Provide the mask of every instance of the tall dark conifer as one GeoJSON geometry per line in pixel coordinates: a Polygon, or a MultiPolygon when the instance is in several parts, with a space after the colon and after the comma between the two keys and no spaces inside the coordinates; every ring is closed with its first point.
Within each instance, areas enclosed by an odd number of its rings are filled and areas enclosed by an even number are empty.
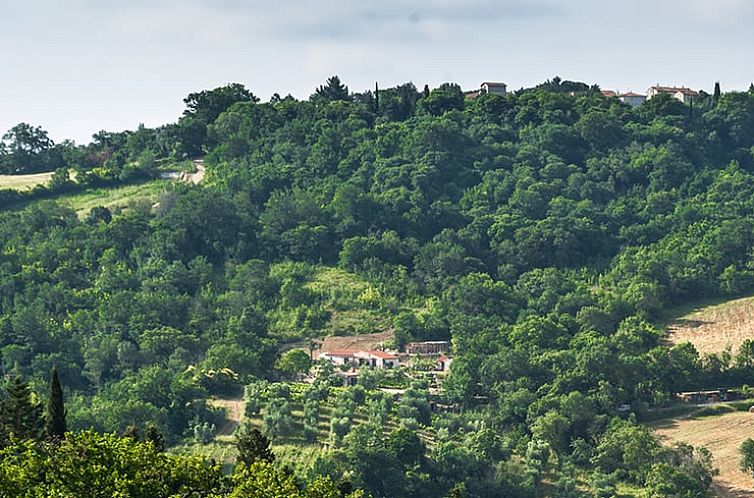
{"type": "Polygon", "coordinates": [[[53,367],[51,371],[48,392],[48,399],[46,411],[45,429],[45,433],[48,438],[58,440],[63,439],[67,430],[66,417],[66,412],[64,404],[63,392],[58,373],[57,367],[53,367]]]}
{"type": "Polygon", "coordinates": [[[11,374],[6,387],[7,396],[3,408],[2,420],[7,432],[20,439],[39,439],[43,429],[42,406],[35,399],[29,386],[19,374],[11,374]]]}
{"type": "Polygon", "coordinates": [[[716,81],[714,88],[713,98],[716,103],[720,98],[721,94],[721,92],[720,83],[716,81]]]}
{"type": "Polygon", "coordinates": [[[379,91],[378,82],[375,82],[374,103],[374,110],[375,114],[378,114],[380,109],[379,102],[379,91]]]}

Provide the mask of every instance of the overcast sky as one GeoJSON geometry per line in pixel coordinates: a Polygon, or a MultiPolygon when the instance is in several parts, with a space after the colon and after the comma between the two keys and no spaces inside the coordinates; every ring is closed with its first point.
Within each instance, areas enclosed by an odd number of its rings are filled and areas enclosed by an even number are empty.
{"type": "Polygon", "coordinates": [[[711,91],[715,81],[720,81],[724,90],[747,88],[754,79],[754,0],[642,0],[613,2],[593,0],[283,0],[278,2],[247,0],[0,0],[0,134],[22,120],[46,128],[57,142],[68,137],[85,144],[95,131],[133,129],[141,122],[151,127],[176,120],[183,108],[182,99],[190,92],[234,82],[242,83],[264,101],[276,92],[306,99],[329,75],[338,74],[353,92],[371,88],[377,80],[382,88],[412,80],[418,87],[452,81],[469,90],[485,80],[504,81],[514,90],[556,76],[598,84],[603,88],[644,92],[651,84],[683,85],[711,91]]]}

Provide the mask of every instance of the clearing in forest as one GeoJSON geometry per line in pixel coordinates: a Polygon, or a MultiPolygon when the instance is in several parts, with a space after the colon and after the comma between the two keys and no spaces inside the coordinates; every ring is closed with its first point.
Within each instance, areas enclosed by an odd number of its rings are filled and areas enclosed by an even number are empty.
{"type": "Polygon", "coordinates": [[[748,437],[754,437],[754,413],[742,412],[734,412],[722,415],[697,418],[675,419],[661,422],[654,426],[655,434],[666,444],[685,442],[694,446],[704,446],[713,454],[715,466],[719,468],[720,474],[713,480],[713,490],[717,496],[724,498],[741,498],[754,496],[754,479],[739,469],[739,455],[738,450],[742,442],[748,437]]]}
{"type": "Polygon", "coordinates": [[[0,175],[0,189],[12,189],[22,191],[29,190],[36,186],[49,183],[52,177],[53,172],[42,173],[23,175],[0,175]]]}
{"type": "Polygon", "coordinates": [[[754,339],[754,297],[747,297],[709,306],[698,308],[687,314],[670,322],[667,327],[667,339],[669,343],[674,345],[683,342],[691,342],[700,353],[720,353],[730,346],[734,355],[743,341],[747,339],[754,339]]]}

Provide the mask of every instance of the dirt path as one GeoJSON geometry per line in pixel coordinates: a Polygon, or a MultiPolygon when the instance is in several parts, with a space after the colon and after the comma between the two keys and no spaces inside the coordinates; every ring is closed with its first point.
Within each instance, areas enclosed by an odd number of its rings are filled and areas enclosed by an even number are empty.
{"type": "Polygon", "coordinates": [[[739,455],[738,450],[743,440],[749,437],[754,437],[754,414],[746,412],[736,412],[717,416],[713,416],[695,419],[682,419],[665,422],[657,425],[654,430],[655,434],[665,443],[686,442],[695,446],[704,446],[714,455],[714,463],[720,470],[719,476],[715,477],[713,483],[713,489],[716,495],[723,498],[733,498],[754,497],[754,479],[739,470],[739,455]]]}
{"type": "Polygon", "coordinates": [[[226,421],[218,427],[217,435],[232,435],[237,427],[239,427],[244,415],[244,403],[242,398],[234,399],[211,399],[207,402],[213,406],[224,409],[226,413],[226,421]]]}
{"type": "Polygon", "coordinates": [[[193,163],[196,169],[195,173],[185,173],[181,175],[181,180],[192,183],[196,185],[203,181],[206,171],[203,159],[193,160],[193,163]]]}

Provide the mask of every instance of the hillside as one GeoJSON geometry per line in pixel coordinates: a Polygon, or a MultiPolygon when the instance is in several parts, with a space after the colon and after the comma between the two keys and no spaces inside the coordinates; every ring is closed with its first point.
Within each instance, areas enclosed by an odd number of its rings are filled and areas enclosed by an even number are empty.
{"type": "Polygon", "coordinates": [[[667,339],[669,344],[677,344],[690,341],[701,354],[708,353],[720,353],[729,348],[733,356],[737,353],[741,344],[745,340],[754,340],[754,298],[747,297],[701,307],[670,321],[667,327],[667,339]]]}
{"type": "MultiPolygon", "coordinates": [[[[254,420],[303,480],[326,475],[389,498],[449,496],[526,498],[534,495],[613,496],[621,490],[645,489],[656,496],[703,495],[711,463],[684,448],[661,449],[652,433],[625,412],[663,409],[679,391],[717,385],[742,386],[754,376],[753,352],[744,347],[732,358],[703,355],[688,348],[670,347],[655,324],[669,308],[754,292],[754,92],[699,97],[693,108],[663,94],[635,108],[603,95],[595,86],[557,80],[512,94],[467,96],[457,84],[421,91],[411,84],[353,94],[334,76],[306,100],[276,97],[264,103],[239,83],[187,95],[185,112],[172,124],[117,133],[101,132],[86,146],[45,141],[44,151],[25,146],[25,134],[12,133],[0,159],[5,164],[61,164],[82,172],[74,183],[61,174],[50,188],[23,193],[0,190],[0,368],[11,377],[1,399],[32,389],[26,404],[43,400],[50,370],[56,365],[65,388],[67,421],[72,430],[160,435],[168,449],[213,455],[231,465],[242,396],[254,420]],[[451,372],[438,373],[437,357],[401,357],[401,365],[311,364],[307,346],[324,338],[334,345],[399,348],[408,341],[451,340],[451,372]]],[[[721,311],[686,317],[685,327],[706,320],[728,330],[741,311],[721,311]]],[[[20,429],[0,420],[0,437],[20,429]]]]}

